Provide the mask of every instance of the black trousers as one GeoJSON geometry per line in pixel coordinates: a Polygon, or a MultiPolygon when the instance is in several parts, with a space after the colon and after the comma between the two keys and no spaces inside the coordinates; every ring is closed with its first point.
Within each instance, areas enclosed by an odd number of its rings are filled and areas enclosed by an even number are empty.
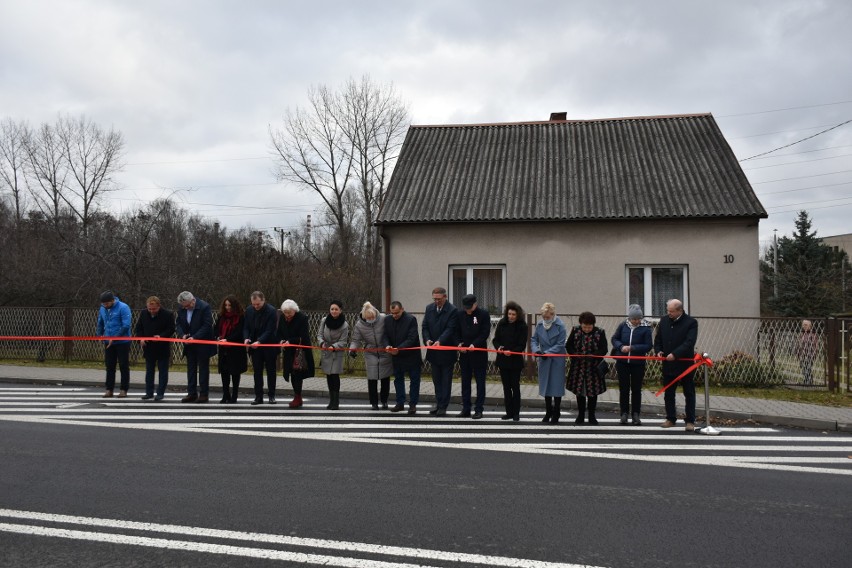
{"type": "Polygon", "coordinates": [[[241,373],[221,373],[221,377],[223,388],[223,397],[227,398],[235,402],[237,401],[239,385],[240,385],[241,373]]]}
{"type": "Polygon", "coordinates": [[[105,359],[106,375],[105,388],[110,391],[114,390],[116,375],[116,366],[118,366],[120,373],[120,389],[126,391],[129,389],[130,376],[129,367],[129,363],[130,343],[114,343],[110,346],[105,348],[105,359]]]}
{"type": "Polygon", "coordinates": [[[520,381],[521,369],[508,369],[500,368],[501,381],[503,386],[504,398],[504,402],[506,410],[506,414],[512,416],[519,416],[521,400],[520,389],[520,381]]]}
{"type": "Polygon", "coordinates": [[[619,382],[620,396],[620,410],[621,414],[631,414],[630,409],[630,403],[632,398],[632,412],[638,414],[641,412],[641,392],[645,370],[645,365],[627,364],[618,362],[616,365],[616,370],[619,382]]]}
{"type": "Polygon", "coordinates": [[[255,398],[259,400],[263,398],[263,376],[265,370],[267,378],[267,394],[271,397],[275,397],[276,381],[276,361],[280,350],[275,347],[259,347],[250,351],[254,375],[254,386],[255,398]]]}
{"type": "Polygon", "coordinates": [[[368,390],[369,400],[371,405],[377,405],[381,400],[381,404],[387,404],[389,396],[390,377],[380,379],[374,380],[368,380],[368,390]],[[379,381],[381,385],[379,393],[379,381]]]}

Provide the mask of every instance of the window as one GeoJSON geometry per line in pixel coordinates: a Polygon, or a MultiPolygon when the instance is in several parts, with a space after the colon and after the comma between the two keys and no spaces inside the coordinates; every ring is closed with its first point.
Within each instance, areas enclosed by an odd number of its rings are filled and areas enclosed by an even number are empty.
{"type": "Polygon", "coordinates": [[[682,299],[686,311],[688,311],[688,268],[685,264],[674,266],[626,266],[627,290],[627,305],[638,304],[643,307],[644,313],[649,316],[661,316],[666,314],[666,301],[673,298],[682,299]]]}
{"type": "Polygon", "coordinates": [[[448,292],[450,302],[460,308],[463,296],[472,292],[477,298],[478,305],[487,310],[492,315],[497,315],[501,313],[505,302],[506,289],[505,266],[473,265],[475,266],[450,266],[449,288],[448,292]]]}

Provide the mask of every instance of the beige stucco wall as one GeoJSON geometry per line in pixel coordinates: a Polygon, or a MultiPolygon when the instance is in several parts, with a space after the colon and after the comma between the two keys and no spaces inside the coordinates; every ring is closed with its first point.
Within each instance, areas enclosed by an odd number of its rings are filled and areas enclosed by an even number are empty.
{"type": "Polygon", "coordinates": [[[419,225],[383,227],[389,245],[391,298],[384,301],[399,300],[409,311],[420,312],[430,301],[432,287],[448,285],[448,265],[501,264],[506,266],[507,298],[517,301],[528,311],[535,312],[545,300],[555,303],[559,313],[575,314],[585,310],[600,314],[624,314],[626,299],[625,264],[688,264],[689,313],[698,316],[759,316],[759,270],[758,229],[756,220],[703,220],[699,221],[648,221],[419,225]],[[724,255],[733,255],[734,263],[724,263],[724,255]]]}
{"type": "Polygon", "coordinates": [[[833,236],[823,237],[822,240],[824,244],[834,247],[838,247],[839,249],[845,251],[852,259],[852,233],[833,236]]]}

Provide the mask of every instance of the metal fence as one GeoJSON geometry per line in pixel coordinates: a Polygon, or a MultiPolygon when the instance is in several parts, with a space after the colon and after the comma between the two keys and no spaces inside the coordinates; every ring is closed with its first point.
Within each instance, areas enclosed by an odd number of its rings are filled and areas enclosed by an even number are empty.
{"type": "MultiPolygon", "coordinates": [[[[803,375],[803,361],[799,347],[801,333],[801,319],[781,318],[713,318],[696,316],[699,321],[698,352],[708,352],[716,363],[709,372],[712,384],[728,386],[768,386],[781,385],[834,390],[849,389],[850,358],[852,319],[818,318],[812,319],[817,348],[812,361],[812,382],[807,385],[803,375]]],[[[90,308],[15,308],[0,308],[0,336],[28,337],[33,336],[79,337],[94,335],[98,310],[90,308]]],[[[73,361],[100,361],[103,357],[102,344],[94,341],[45,341],[18,339],[0,341],[0,360],[73,361]]],[[[597,316],[597,325],[606,331],[609,338],[624,318],[620,316],[597,316]]],[[[364,371],[363,357],[346,358],[346,373],[361,375],[364,371]]],[[[314,339],[325,312],[306,312],[314,339]]],[[[650,381],[661,378],[659,362],[649,362],[646,378],[650,381]]],[[[141,347],[135,341],[131,348],[131,361],[138,362],[142,359],[141,347]]],[[[181,344],[172,344],[172,362],[181,362],[181,344]]],[[[577,324],[575,315],[559,315],[569,328],[577,324]]],[[[530,361],[527,368],[527,377],[534,378],[534,362],[530,361]]],[[[493,365],[494,355],[490,353],[489,374],[498,374],[493,365]]],[[[350,329],[358,315],[346,314],[350,329]]],[[[532,329],[537,317],[529,315],[528,320],[532,329]]],[[[423,313],[411,313],[422,323],[423,313]]],[[[492,334],[499,318],[492,317],[492,334]]],[[[133,327],[140,312],[133,311],[133,327]]],[[[424,372],[430,372],[426,362],[424,372]]]]}

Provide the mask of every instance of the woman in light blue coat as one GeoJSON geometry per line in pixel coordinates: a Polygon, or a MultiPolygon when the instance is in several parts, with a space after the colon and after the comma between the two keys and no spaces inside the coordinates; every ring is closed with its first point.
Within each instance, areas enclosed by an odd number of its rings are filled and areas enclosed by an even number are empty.
{"type": "MultiPolygon", "coordinates": [[[[546,413],[541,422],[557,424],[561,413],[561,400],[565,393],[565,380],[566,358],[562,356],[552,357],[544,357],[538,356],[538,367],[539,394],[545,398],[546,413]]],[[[554,304],[546,301],[540,311],[541,319],[537,324],[531,339],[532,351],[538,355],[551,354],[566,355],[565,344],[567,333],[565,325],[556,314],[554,304]]]]}

